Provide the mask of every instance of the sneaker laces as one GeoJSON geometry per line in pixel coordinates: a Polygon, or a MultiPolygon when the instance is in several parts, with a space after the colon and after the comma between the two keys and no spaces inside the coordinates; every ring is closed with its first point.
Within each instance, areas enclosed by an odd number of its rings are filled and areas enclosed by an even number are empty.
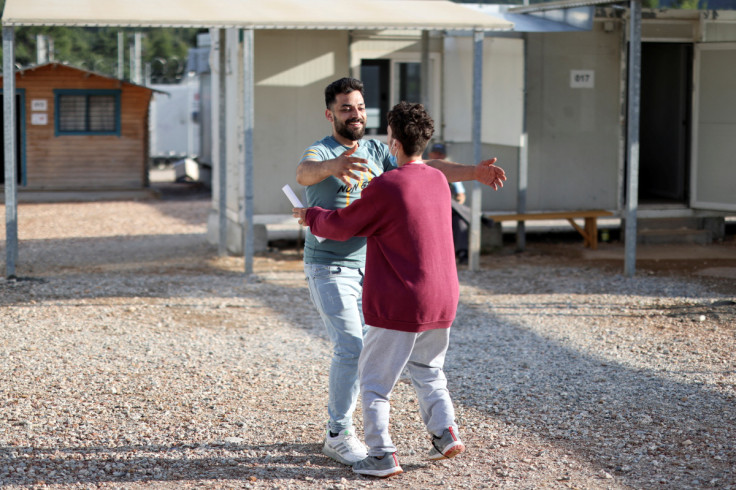
{"type": "Polygon", "coordinates": [[[349,447],[351,451],[363,451],[364,447],[357,437],[356,437],[354,433],[346,429],[343,433],[345,435],[344,440],[345,444],[349,447]]]}
{"type": "Polygon", "coordinates": [[[442,454],[442,451],[439,446],[438,448],[437,441],[441,441],[441,437],[437,437],[433,435],[432,436],[432,444],[436,451],[442,454]]]}

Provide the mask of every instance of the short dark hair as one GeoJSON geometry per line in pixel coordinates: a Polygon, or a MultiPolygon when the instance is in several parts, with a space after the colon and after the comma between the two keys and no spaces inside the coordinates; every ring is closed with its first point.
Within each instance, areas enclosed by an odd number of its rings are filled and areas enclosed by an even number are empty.
{"type": "Polygon", "coordinates": [[[401,143],[405,153],[409,156],[419,155],[423,152],[434,133],[434,122],[421,103],[410,103],[403,101],[391,108],[387,116],[388,123],[391,128],[393,137],[401,143]]]}
{"type": "Polygon", "coordinates": [[[336,100],[337,94],[348,94],[357,90],[363,95],[363,88],[364,86],[362,81],[358,79],[348,77],[344,77],[329,84],[325,89],[325,98],[326,108],[330,109],[332,105],[336,100]]]}

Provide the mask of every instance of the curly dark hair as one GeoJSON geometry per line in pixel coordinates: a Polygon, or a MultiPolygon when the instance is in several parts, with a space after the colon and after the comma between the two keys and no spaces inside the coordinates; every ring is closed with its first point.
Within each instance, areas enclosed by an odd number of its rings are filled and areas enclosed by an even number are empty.
{"type": "Polygon", "coordinates": [[[330,83],[325,89],[325,101],[327,109],[331,109],[332,104],[335,102],[338,94],[348,94],[356,90],[363,94],[364,94],[364,86],[361,80],[353,78],[345,77],[330,83]]]}
{"type": "Polygon", "coordinates": [[[387,116],[388,123],[391,128],[393,137],[401,143],[405,153],[409,156],[419,155],[423,152],[434,133],[434,122],[421,103],[410,103],[403,101],[391,108],[387,116]]]}

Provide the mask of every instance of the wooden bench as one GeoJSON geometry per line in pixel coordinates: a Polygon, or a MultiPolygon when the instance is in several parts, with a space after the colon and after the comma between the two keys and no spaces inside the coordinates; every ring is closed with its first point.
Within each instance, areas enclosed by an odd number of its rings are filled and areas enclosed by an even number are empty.
{"type": "Polygon", "coordinates": [[[614,213],[606,210],[580,210],[578,211],[542,212],[513,214],[502,214],[484,213],[484,216],[496,222],[509,221],[515,221],[520,222],[536,220],[545,220],[566,219],[582,236],[584,240],[584,246],[588,247],[592,249],[597,249],[598,241],[597,222],[597,218],[614,216],[614,213]],[[584,219],[584,226],[582,227],[575,222],[574,219],[584,219]]]}

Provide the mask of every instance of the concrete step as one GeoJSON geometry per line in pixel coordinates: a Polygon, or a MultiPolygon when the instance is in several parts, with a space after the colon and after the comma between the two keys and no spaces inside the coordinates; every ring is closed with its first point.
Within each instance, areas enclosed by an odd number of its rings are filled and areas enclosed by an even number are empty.
{"type": "Polygon", "coordinates": [[[703,224],[702,219],[695,217],[681,217],[677,218],[646,218],[638,220],[638,227],[643,230],[677,229],[703,229],[703,224]]]}
{"type": "Polygon", "coordinates": [[[713,241],[712,231],[708,230],[686,229],[640,229],[637,233],[637,244],[697,244],[702,245],[711,244],[713,241]]]}

